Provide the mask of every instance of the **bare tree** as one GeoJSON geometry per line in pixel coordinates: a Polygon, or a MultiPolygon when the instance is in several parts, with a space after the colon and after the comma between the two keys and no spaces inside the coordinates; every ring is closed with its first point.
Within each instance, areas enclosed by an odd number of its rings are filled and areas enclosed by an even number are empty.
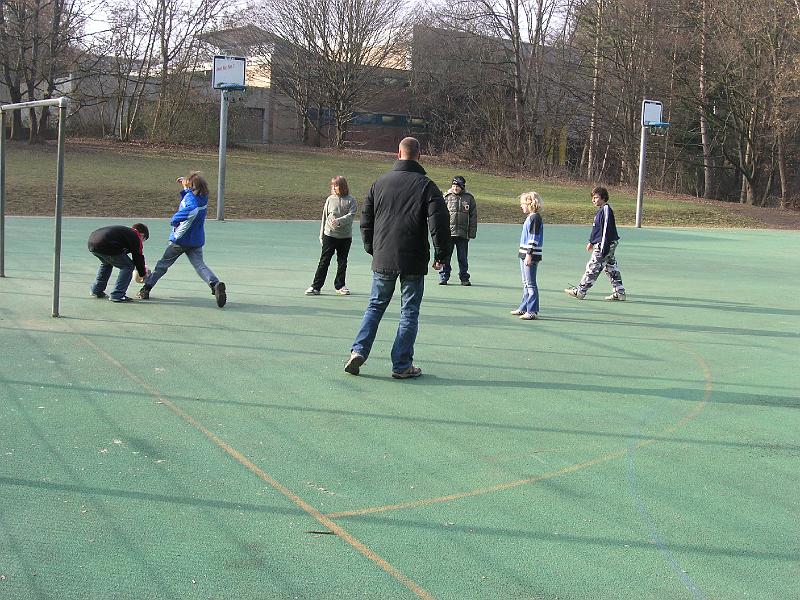
{"type": "Polygon", "coordinates": [[[153,117],[152,131],[168,138],[175,134],[179,118],[184,109],[191,89],[193,77],[200,61],[200,52],[203,47],[199,37],[215,20],[221,13],[221,0],[201,0],[194,2],[187,0],[153,0],[147,6],[147,12],[156,33],[157,64],[159,72],[158,98],[153,117]]]}
{"type": "Polygon", "coordinates": [[[420,25],[415,31],[413,63],[416,91],[426,97],[426,112],[434,118],[434,127],[443,131],[452,119],[459,135],[451,142],[474,146],[506,163],[543,168],[556,161],[554,148],[562,145],[563,131],[572,116],[568,115],[575,91],[569,79],[569,69],[560,69],[571,57],[567,42],[570,34],[572,3],[568,0],[463,0],[438,8],[426,15],[425,22],[439,24],[436,29],[420,25]],[[455,111],[442,110],[437,103],[453,106],[455,111]]]}
{"type": "MultiPolygon", "coordinates": [[[[340,148],[347,140],[347,133],[355,112],[375,90],[377,74],[381,69],[402,60],[406,51],[404,43],[409,31],[408,11],[403,0],[261,0],[252,5],[253,24],[281,38],[284,51],[272,63],[272,82],[283,92],[295,100],[301,113],[307,115],[307,107],[316,107],[318,119],[325,110],[330,110],[334,124],[333,144],[340,148]]],[[[312,124],[308,116],[304,116],[304,122],[312,124]]]]}
{"type": "MultiPolygon", "coordinates": [[[[84,35],[83,26],[93,7],[93,2],[79,3],[73,0],[2,0],[0,4],[0,61],[3,79],[13,102],[29,101],[50,98],[67,75],[69,66],[84,35]]],[[[36,108],[28,110],[29,132],[29,142],[40,141],[40,130],[46,129],[49,113],[48,108],[42,109],[37,117],[36,108]]],[[[15,110],[12,125],[12,138],[19,139],[22,135],[22,115],[15,110]]]]}

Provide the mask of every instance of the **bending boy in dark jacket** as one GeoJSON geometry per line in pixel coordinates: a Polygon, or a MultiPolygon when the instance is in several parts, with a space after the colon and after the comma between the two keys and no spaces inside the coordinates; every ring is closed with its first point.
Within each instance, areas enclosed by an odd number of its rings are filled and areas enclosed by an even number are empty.
{"type": "Polygon", "coordinates": [[[126,294],[135,268],[140,277],[145,277],[147,273],[143,248],[143,241],[148,239],[149,235],[148,227],[141,223],[135,223],[132,227],[120,226],[110,226],[101,228],[93,232],[88,239],[88,250],[100,260],[100,265],[94,282],[91,287],[91,295],[97,298],[108,298],[114,302],[127,302],[132,300],[126,294]],[[114,288],[109,297],[105,292],[110,276],[114,267],[119,268],[119,274],[114,288]]]}

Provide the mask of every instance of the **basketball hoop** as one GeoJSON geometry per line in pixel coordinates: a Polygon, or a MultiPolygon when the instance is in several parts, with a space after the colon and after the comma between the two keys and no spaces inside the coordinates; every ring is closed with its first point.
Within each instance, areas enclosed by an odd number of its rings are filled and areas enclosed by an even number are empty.
{"type": "Polygon", "coordinates": [[[247,87],[235,84],[227,84],[217,88],[224,93],[225,100],[233,104],[244,101],[247,87]]]}
{"type": "Polygon", "coordinates": [[[671,123],[663,122],[652,122],[647,124],[649,134],[656,136],[665,136],[671,123]]]}

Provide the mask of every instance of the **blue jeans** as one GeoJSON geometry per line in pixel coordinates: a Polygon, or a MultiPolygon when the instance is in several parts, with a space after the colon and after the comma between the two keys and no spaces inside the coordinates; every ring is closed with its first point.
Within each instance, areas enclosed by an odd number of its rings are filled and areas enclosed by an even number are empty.
{"type": "Polygon", "coordinates": [[[456,250],[459,267],[459,277],[461,281],[467,281],[471,278],[468,272],[468,245],[469,241],[467,238],[455,237],[450,237],[451,243],[450,251],[443,264],[443,267],[440,272],[440,279],[443,281],[448,281],[451,273],[451,262],[453,247],[456,250]]]}
{"type": "Polygon", "coordinates": [[[536,274],[538,263],[539,262],[535,261],[527,267],[524,263],[524,259],[520,259],[520,264],[523,287],[523,294],[521,303],[518,310],[528,313],[539,313],[539,300],[538,289],[536,281],[536,274]]]}
{"type": "Polygon", "coordinates": [[[391,352],[392,368],[393,372],[403,372],[413,365],[414,344],[418,329],[419,312],[424,290],[424,275],[412,275],[385,274],[373,272],[373,281],[369,302],[358,333],[352,346],[353,351],[367,358],[374,342],[380,322],[392,298],[398,277],[401,285],[401,304],[400,319],[396,336],[391,352]]]}
{"type": "Polygon", "coordinates": [[[125,297],[132,278],[135,267],[134,263],[130,257],[126,254],[108,255],[96,252],[92,252],[100,261],[101,264],[97,272],[96,278],[90,289],[92,294],[97,294],[105,292],[110,276],[114,267],[119,268],[119,274],[114,288],[110,295],[112,299],[119,300],[125,297]]]}
{"type": "Polygon", "coordinates": [[[219,281],[215,274],[206,265],[203,260],[203,252],[202,247],[186,247],[170,242],[161,258],[156,265],[149,276],[145,280],[145,286],[151,288],[155,286],[158,281],[182,254],[186,254],[191,264],[197,273],[207,284],[212,285],[219,281]]]}

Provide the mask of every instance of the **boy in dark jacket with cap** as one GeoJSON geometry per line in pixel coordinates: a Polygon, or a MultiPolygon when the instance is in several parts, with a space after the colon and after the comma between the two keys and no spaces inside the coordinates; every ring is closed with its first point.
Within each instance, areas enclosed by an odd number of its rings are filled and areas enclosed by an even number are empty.
{"type": "Polygon", "coordinates": [[[120,226],[110,226],[101,228],[93,232],[89,237],[88,246],[89,251],[96,256],[101,263],[94,282],[91,287],[91,295],[96,298],[108,298],[113,302],[128,302],[133,300],[126,295],[135,268],[140,277],[144,278],[148,274],[143,253],[143,241],[149,238],[149,230],[143,223],[135,223],[132,227],[120,226]],[[114,267],[119,268],[119,274],[114,288],[109,297],[105,292],[110,276],[114,267]]]}
{"type": "Polygon", "coordinates": [[[459,268],[459,276],[462,286],[471,286],[468,268],[468,244],[470,239],[475,239],[477,230],[477,214],[475,200],[472,194],[466,192],[466,182],[464,176],[455,176],[452,180],[452,186],[444,197],[450,216],[450,236],[451,246],[440,273],[439,285],[447,285],[451,272],[451,263],[453,247],[456,251],[459,268]]]}

